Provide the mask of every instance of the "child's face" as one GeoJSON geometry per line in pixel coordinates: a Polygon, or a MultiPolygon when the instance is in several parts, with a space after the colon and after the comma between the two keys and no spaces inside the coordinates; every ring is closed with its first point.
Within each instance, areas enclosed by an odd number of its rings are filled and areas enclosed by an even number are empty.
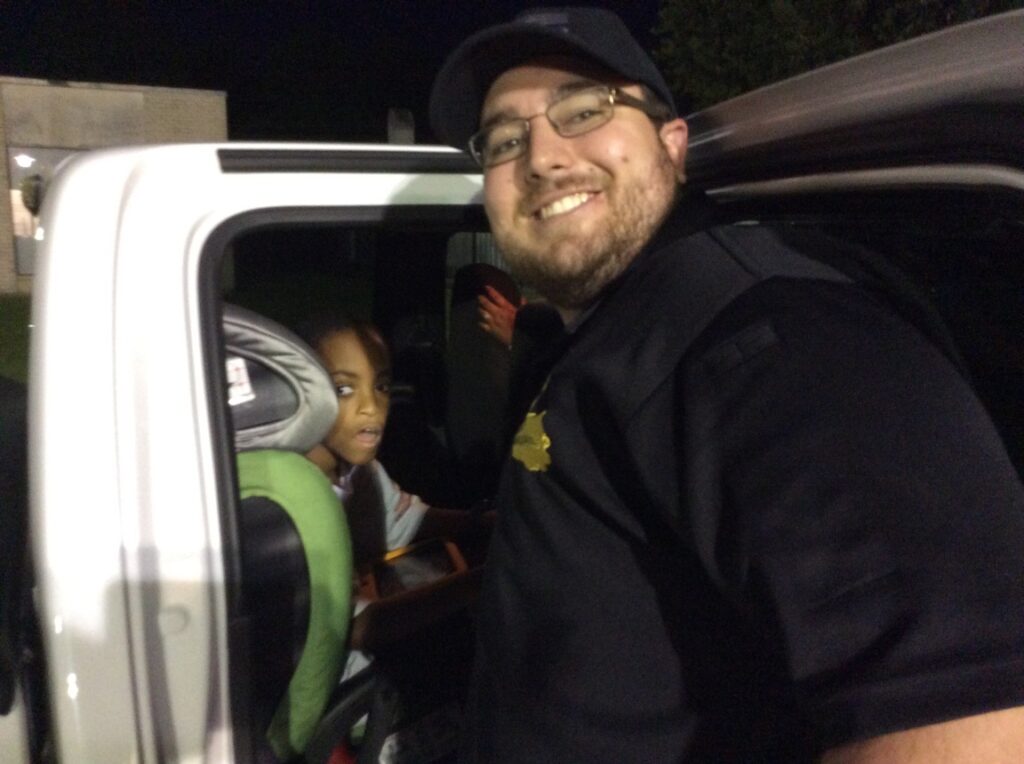
{"type": "Polygon", "coordinates": [[[319,343],[317,350],[334,383],[338,397],[338,415],[332,428],[322,443],[336,459],[349,465],[364,465],[373,460],[379,447],[388,415],[390,382],[390,369],[375,368],[355,331],[348,330],[329,334],[319,343]]]}

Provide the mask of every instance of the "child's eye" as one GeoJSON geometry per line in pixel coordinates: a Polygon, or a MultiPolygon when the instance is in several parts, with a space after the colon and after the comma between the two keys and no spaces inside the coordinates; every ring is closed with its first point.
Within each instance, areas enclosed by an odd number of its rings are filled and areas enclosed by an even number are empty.
{"type": "Polygon", "coordinates": [[[388,380],[388,382],[377,382],[376,389],[380,392],[384,394],[389,395],[391,391],[391,384],[388,380]]]}
{"type": "Polygon", "coordinates": [[[344,384],[340,384],[335,386],[336,393],[339,398],[344,398],[349,397],[354,394],[354,389],[352,385],[344,384]]]}

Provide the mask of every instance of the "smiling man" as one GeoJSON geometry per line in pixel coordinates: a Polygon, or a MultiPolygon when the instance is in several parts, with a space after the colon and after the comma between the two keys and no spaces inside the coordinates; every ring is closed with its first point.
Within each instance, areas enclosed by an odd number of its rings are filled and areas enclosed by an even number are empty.
{"type": "Polygon", "coordinates": [[[488,171],[485,175],[487,208],[494,233],[512,267],[565,312],[583,309],[631,262],[668,213],[679,185],[686,144],[686,125],[664,105],[648,105],[640,86],[622,81],[563,57],[548,57],[505,71],[492,83],[482,108],[481,131],[474,136],[470,146],[488,171]],[[528,145],[529,149],[518,162],[515,155],[528,145]],[[657,129],[652,129],[651,117],[661,120],[657,129]],[[576,133],[571,144],[561,134],[576,133]],[[616,104],[630,107],[616,113],[616,104]]]}
{"type": "Polygon", "coordinates": [[[833,246],[817,238],[794,250],[785,232],[758,226],[713,226],[713,212],[700,195],[682,192],[688,131],[659,72],[613,13],[587,8],[545,8],[474,35],[452,54],[438,76],[430,102],[434,131],[451,145],[468,149],[484,169],[484,203],[497,244],[517,274],[538,289],[561,311],[568,330],[513,443],[497,499],[499,521],[489,557],[480,615],[477,670],[469,711],[465,758],[473,762],[884,761],[1021,761],[1024,752],[1024,488],[940,330],[919,327],[888,302],[886,288],[853,262],[840,271],[801,253],[833,246]]]}

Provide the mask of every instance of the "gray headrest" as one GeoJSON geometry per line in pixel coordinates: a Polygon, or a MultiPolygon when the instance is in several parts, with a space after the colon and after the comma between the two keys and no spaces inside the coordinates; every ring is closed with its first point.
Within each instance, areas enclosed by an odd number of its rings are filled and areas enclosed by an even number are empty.
{"type": "Polygon", "coordinates": [[[310,348],[293,333],[277,323],[241,307],[225,304],[223,319],[230,407],[235,431],[235,446],[238,451],[271,448],[305,453],[322,439],[337,417],[337,398],[330,378],[310,348]]]}

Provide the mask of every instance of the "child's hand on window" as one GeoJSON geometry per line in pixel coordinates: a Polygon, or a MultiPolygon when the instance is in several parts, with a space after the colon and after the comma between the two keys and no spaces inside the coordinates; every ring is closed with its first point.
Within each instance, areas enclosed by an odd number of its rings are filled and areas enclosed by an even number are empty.
{"type": "Polygon", "coordinates": [[[518,306],[510,302],[497,290],[490,286],[485,286],[486,295],[481,295],[477,297],[481,321],[479,325],[484,331],[493,336],[506,347],[511,346],[513,332],[516,314],[520,306],[525,304],[525,300],[521,300],[518,306]]]}

